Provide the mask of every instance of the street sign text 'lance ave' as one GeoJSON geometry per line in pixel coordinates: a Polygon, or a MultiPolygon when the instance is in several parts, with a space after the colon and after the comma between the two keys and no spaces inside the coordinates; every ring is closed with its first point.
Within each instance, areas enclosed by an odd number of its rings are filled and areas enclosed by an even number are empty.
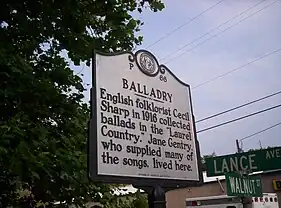
{"type": "Polygon", "coordinates": [[[225,173],[241,171],[249,170],[250,171],[261,171],[274,170],[281,169],[281,147],[276,147],[272,148],[264,149],[242,153],[235,154],[215,157],[206,158],[207,176],[215,176],[224,175],[225,173]]]}

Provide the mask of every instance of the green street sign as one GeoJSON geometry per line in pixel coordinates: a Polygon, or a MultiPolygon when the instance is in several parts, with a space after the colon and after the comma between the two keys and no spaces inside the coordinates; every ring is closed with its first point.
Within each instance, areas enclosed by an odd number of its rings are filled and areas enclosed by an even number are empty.
{"type": "Polygon", "coordinates": [[[223,175],[226,173],[242,171],[263,171],[281,169],[281,147],[277,147],[273,148],[263,149],[260,150],[247,152],[215,157],[206,158],[207,176],[216,176],[223,175]]]}
{"type": "Polygon", "coordinates": [[[227,196],[232,196],[251,197],[260,197],[263,195],[262,188],[261,178],[256,176],[242,176],[238,173],[227,173],[226,175],[225,173],[226,179],[227,196]]]}

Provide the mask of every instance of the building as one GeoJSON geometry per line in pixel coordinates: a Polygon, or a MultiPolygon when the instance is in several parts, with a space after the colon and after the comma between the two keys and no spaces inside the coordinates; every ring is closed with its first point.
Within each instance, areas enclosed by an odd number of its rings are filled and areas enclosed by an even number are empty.
{"type": "MultiPolygon", "coordinates": [[[[166,193],[167,208],[185,208],[186,206],[185,202],[186,198],[200,197],[211,196],[222,195],[226,195],[226,189],[225,178],[224,176],[216,177],[207,177],[205,172],[203,173],[204,179],[204,185],[203,185],[199,187],[192,187],[177,189],[170,191],[166,193]]],[[[261,176],[263,191],[265,193],[272,193],[276,192],[273,187],[273,180],[280,179],[281,179],[281,170],[276,170],[278,171],[269,171],[263,172],[253,173],[253,175],[259,175],[261,176]]],[[[278,200],[279,206],[281,208],[281,192],[277,192],[278,196],[278,200]]]]}

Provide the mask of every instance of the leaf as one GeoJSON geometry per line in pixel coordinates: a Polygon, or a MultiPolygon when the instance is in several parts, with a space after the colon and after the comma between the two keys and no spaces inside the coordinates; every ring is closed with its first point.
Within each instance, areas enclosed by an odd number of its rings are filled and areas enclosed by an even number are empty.
{"type": "Polygon", "coordinates": [[[90,59],[89,58],[86,62],[86,66],[88,66],[89,67],[91,63],[90,59]]]}
{"type": "Polygon", "coordinates": [[[8,24],[4,27],[0,27],[0,73],[1,78],[0,87],[0,114],[1,118],[0,127],[1,134],[0,147],[0,188],[0,207],[28,207],[32,203],[38,206],[46,203],[51,207],[56,202],[66,202],[62,206],[75,205],[82,205],[90,200],[100,202],[111,207],[117,206],[133,207],[125,200],[120,200],[110,192],[115,185],[90,182],[88,178],[87,161],[87,122],[90,116],[90,106],[84,99],[84,84],[82,78],[74,74],[73,65],[79,65],[85,61],[87,66],[91,65],[93,49],[103,52],[129,51],[143,40],[135,34],[140,30],[141,21],[130,15],[135,11],[142,12],[148,5],[151,10],[159,11],[163,6],[161,2],[155,0],[139,4],[141,1],[128,0],[121,3],[114,0],[93,2],[84,0],[76,1],[28,1],[4,0],[0,6],[1,21],[8,24]],[[30,192],[29,198],[19,198],[18,194],[26,191],[30,192]]]}

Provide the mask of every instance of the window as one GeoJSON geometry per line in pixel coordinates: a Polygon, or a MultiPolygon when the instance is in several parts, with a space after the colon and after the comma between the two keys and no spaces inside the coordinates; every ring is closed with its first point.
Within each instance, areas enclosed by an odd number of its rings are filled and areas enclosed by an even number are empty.
{"type": "Polygon", "coordinates": [[[255,202],[258,202],[258,198],[256,196],[255,198],[255,202]]]}
{"type": "Polygon", "coordinates": [[[268,198],[266,196],[265,201],[266,202],[268,202],[268,198]]]}
{"type": "Polygon", "coordinates": [[[274,202],[277,202],[278,201],[276,197],[274,198],[274,202]]]}
{"type": "Polygon", "coordinates": [[[270,198],[270,202],[273,202],[273,198],[271,196],[270,198]]]}
{"type": "Polygon", "coordinates": [[[260,202],[263,202],[263,198],[261,196],[260,198],[260,202]]]}

